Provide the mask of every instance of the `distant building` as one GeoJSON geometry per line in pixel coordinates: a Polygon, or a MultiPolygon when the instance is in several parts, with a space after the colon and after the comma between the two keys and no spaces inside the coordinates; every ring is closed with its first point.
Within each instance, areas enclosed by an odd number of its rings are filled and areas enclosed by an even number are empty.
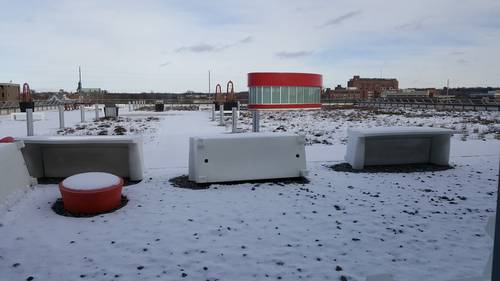
{"type": "Polygon", "coordinates": [[[105,93],[105,91],[100,88],[81,88],[80,91],[80,93],[85,94],[101,93],[105,93]]]}
{"type": "Polygon", "coordinates": [[[361,92],[356,88],[344,88],[340,85],[338,85],[332,90],[329,88],[326,89],[322,98],[322,102],[327,102],[333,100],[345,100],[343,101],[352,100],[358,100],[362,98],[361,92]]]}
{"type": "Polygon", "coordinates": [[[86,88],[82,87],[82,82],[81,67],[79,67],[79,78],[77,88],[77,93],[80,94],[100,94],[107,93],[107,91],[100,88],[86,88]]]}
{"type": "Polygon", "coordinates": [[[348,88],[355,88],[359,90],[363,99],[376,98],[385,90],[398,90],[398,79],[370,78],[361,78],[357,75],[350,79],[347,84],[348,88]]]}
{"type": "Polygon", "coordinates": [[[472,99],[480,99],[484,102],[494,101],[499,102],[500,102],[500,90],[492,90],[485,93],[474,93],[469,96],[472,99]]]}
{"type": "Polygon", "coordinates": [[[17,101],[19,101],[20,90],[20,86],[19,84],[9,83],[0,83],[0,102],[17,101]]]}
{"type": "Polygon", "coordinates": [[[498,99],[500,98],[500,90],[492,90],[488,91],[488,92],[486,96],[493,98],[498,99]]]}
{"type": "Polygon", "coordinates": [[[458,99],[466,99],[477,98],[482,95],[488,95],[488,93],[495,92],[499,89],[495,88],[487,87],[471,87],[451,88],[447,89],[446,87],[442,90],[442,94],[451,95],[455,96],[458,99]]]}
{"type": "Polygon", "coordinates": [[[385,90],[380,93],[380,97],[385,99],[396,98],[431,98],[435,96],[437,91],[435,90],[437,89],[403,89],[401,90],[385,90]]]}
{"type": "Polygon", "coordinates": [[[436,95],[434,99],[439,102],[445,103],[454,102],[455,100],[455,96],[453,95],[436,95]]]}

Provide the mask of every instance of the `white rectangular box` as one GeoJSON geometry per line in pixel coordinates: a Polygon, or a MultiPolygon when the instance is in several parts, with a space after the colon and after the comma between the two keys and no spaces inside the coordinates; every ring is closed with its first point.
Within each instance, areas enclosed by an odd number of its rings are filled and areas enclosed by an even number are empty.
{"type": "Polygon", "coordinates": [[[202,137],[190,137],[189,168],[189,179],[198,183],[219,182],[299,177],[307,175],[306,166],[305,143],[305,137],[293,134],[261,133],[245,133],[241,134],[232,134],[202,137]]]}
{"type": "Polygon", "coordinates": [[[72,136],[57,136],[53,137],[27,137],[17,139],[24,142],[25,147],[21,150],[31,176],[36,178],[51,177],[67,177],[78,173],[89,172],[106,172],[135,181],[142,180],[143,176],[143,164],[142,137],[128,136],[84,136],[80,137],[72,136]]]}
{"type": "Polygon", "coordinates": [[[348,129],[348,142],[345,160],[355,169],[361,169],[365,166],[376,165],[389,165],[406,164],[429,163],[440,165],[449,165],[450,138],[453,134],[453,130],[438,128],[412,127],[376,127],[378,128],[358,129],[348,129]]]}
{"type": "Polygon", "coordinates": [[[36,182],[29,174],[20,150],[23,146],[22,141],[17,143],[0,143],[0,206],[10,198],[14,194],[18,191],[24,191],[30,186],[36,182]]]}

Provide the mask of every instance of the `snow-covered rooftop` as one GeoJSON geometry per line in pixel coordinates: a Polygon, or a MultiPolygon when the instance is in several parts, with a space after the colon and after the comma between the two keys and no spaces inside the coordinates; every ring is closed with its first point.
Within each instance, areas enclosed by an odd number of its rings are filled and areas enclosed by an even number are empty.
{"type": "MultiPolygon", "coordinates": [[[[455,278],[480,275],[490,255],[492,241],[483,229],[488,218],[495,213],[496,187],[498,175],[499,143],[491,133],[481,134],[487,127],[467,121],[475,116],[456,117],[452,115],[435,117],[391,115],[369,115],[358,122],[347,110],[336,113],[318,112],[268,112],[261,117],[262,131],[272,131],[281,125],[287,132],[303,132],[308,139],[307,158],[310,184],[249,183],[234,185],[211,185],[210,189],[196,190],[176,188],[169,183],[170,178],[187,174],[189,137],[197,135],[226,134],[231,128],[217,126],[217,122],[210,122],[209,112],[178,111],[147,122],[143,116],[129,116],[120,123],[126,134],[141,134],[144,138],[145,181],[124,187],[123,193],[130,200],[126,206],[114,212],[90,218],[61,217],[52,211],[51,206],[60,195],[56,184],[39,185],[0,213],[0,280],[91,280],[339,280],[343,275],[349,280],[365,280],[367,275],[389,272],[398,280],[451,280],[455,278]],[[419,173],[373,174],[334,172],[328,166],[343,162],[347,126],[361,126],[408,125],[407,121],[419,124],[450,124],[467,130],[468,138],[457,135],[452,138],[451,161],[456,168],[444,171],[419,173]]],[[[111,135],[116,125],[103,122],[78,125],[79,111],[66,112],[66,121],[73,129],[58,132],[57,112],[46,112],[47,120],[35,121],[35,135],[71,134],[76,135],[96,134],[104,129],[111,135]]],[[[26,128],[24,123],[0,116],[0,136],[24,136],[26,128]]],[[[241,121],[243,130],[249,128],[248,117],[243,114],[241,121]]],[[[493,125],[499,122],[493,115],[493,125]]]]}

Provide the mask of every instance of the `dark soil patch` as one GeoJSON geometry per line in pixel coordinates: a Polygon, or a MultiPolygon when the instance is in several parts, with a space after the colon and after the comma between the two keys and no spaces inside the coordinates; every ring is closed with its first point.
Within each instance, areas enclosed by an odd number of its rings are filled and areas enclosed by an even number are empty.
{"type": "Polygon", "coordinates": [[[352,168],[350,164],[346,163],[343,163],[334,165],[328,167],[335,171],[339,172],[362,173],[402,173],[425,172],[431,172],[442,171],[455,168],[451,166],[436,165],[434,164],[418,164],[396,165],[386,165],[366,166],[362,169],[357,170],[352,168]]]}
{"type": "Polygon", "coordinates": [[[302,177],[294,178],[288,178],[274,179],[260,180],[238,181],[225,182],[217,183],[197,183],[193,181],[190,181],[188,175],[184,175],[169,179],[169,182],[175,187],[191,189],[197,190],[202,189],[208,189],[212,184],[221,185],[232,185],[249,183],[252,184],[266,184],[264,183],[276,184],[282,186],[292,184],[300,184],[304,185],[310,182],[307,178],[302,177]]]}
{"type": "Polygon", "coordinates": [[[94,121],[101,121],[99,122],[108,121],[114,121],[118,118],[114,117],[101,117],[97,120],[94,121]]]}
{"type": "Polygon", "coordinates": [[[124,135],[125,133],[126,131],[127,133],[127,129],[121,126],[116,126],[114,129],[114,133],[117,135],[124,135]]]}
{"type": "Polygon", "coordinates": [[[64,204],[63,203],[62,198],[58,198],[52,206],[52,209],[56,214],[67,217],[93,217],[104,214],[109,213],[111,213],[127,205],[128,201],[129,201],[127,197],[123,195],[122,194],[120,204],[118,207],[107,212],[100,213],[96,214],[89,214],[81,213],[75,214],[68,211],[64,208],[64,204]]]}

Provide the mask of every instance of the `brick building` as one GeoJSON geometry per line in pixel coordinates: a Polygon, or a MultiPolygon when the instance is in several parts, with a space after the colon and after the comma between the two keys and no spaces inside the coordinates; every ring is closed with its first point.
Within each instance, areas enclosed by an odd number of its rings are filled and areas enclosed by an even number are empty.
{"type": "Polygon", "coordinates": [[[357,100],[361,99],[361,93],[359,89],[353,88],[344,88],[340,85],[337,85],[333,90],[329,88],[325,89],[322,96],[322,102],[325,102],[339,100],[348,101],[357,100]]]}
{"type": "Polygon", "coordinates": [[[386,90],[398,90],[398,79],[372,78],[361,78],[357,75],[348,81],[348,88],[355,88],[359,90],[363,99],[378,98],[382,92],[386,90]]]}
{"type": "Polygon", "coordinates": [[[20,86],[19,84],[7,83],[0,83],[0,102],[17,101],[19,101],[20,90],[20,86]]]}
{"type": "Polygon", "coordinates": [[[413,89],[391,90],[386,90],[382,91],[379,97],[385,99],[390,99],[419,98],[431,98],[435,96],[437,91],[438,90],[430,88],[428,89],[413,89]]]}

